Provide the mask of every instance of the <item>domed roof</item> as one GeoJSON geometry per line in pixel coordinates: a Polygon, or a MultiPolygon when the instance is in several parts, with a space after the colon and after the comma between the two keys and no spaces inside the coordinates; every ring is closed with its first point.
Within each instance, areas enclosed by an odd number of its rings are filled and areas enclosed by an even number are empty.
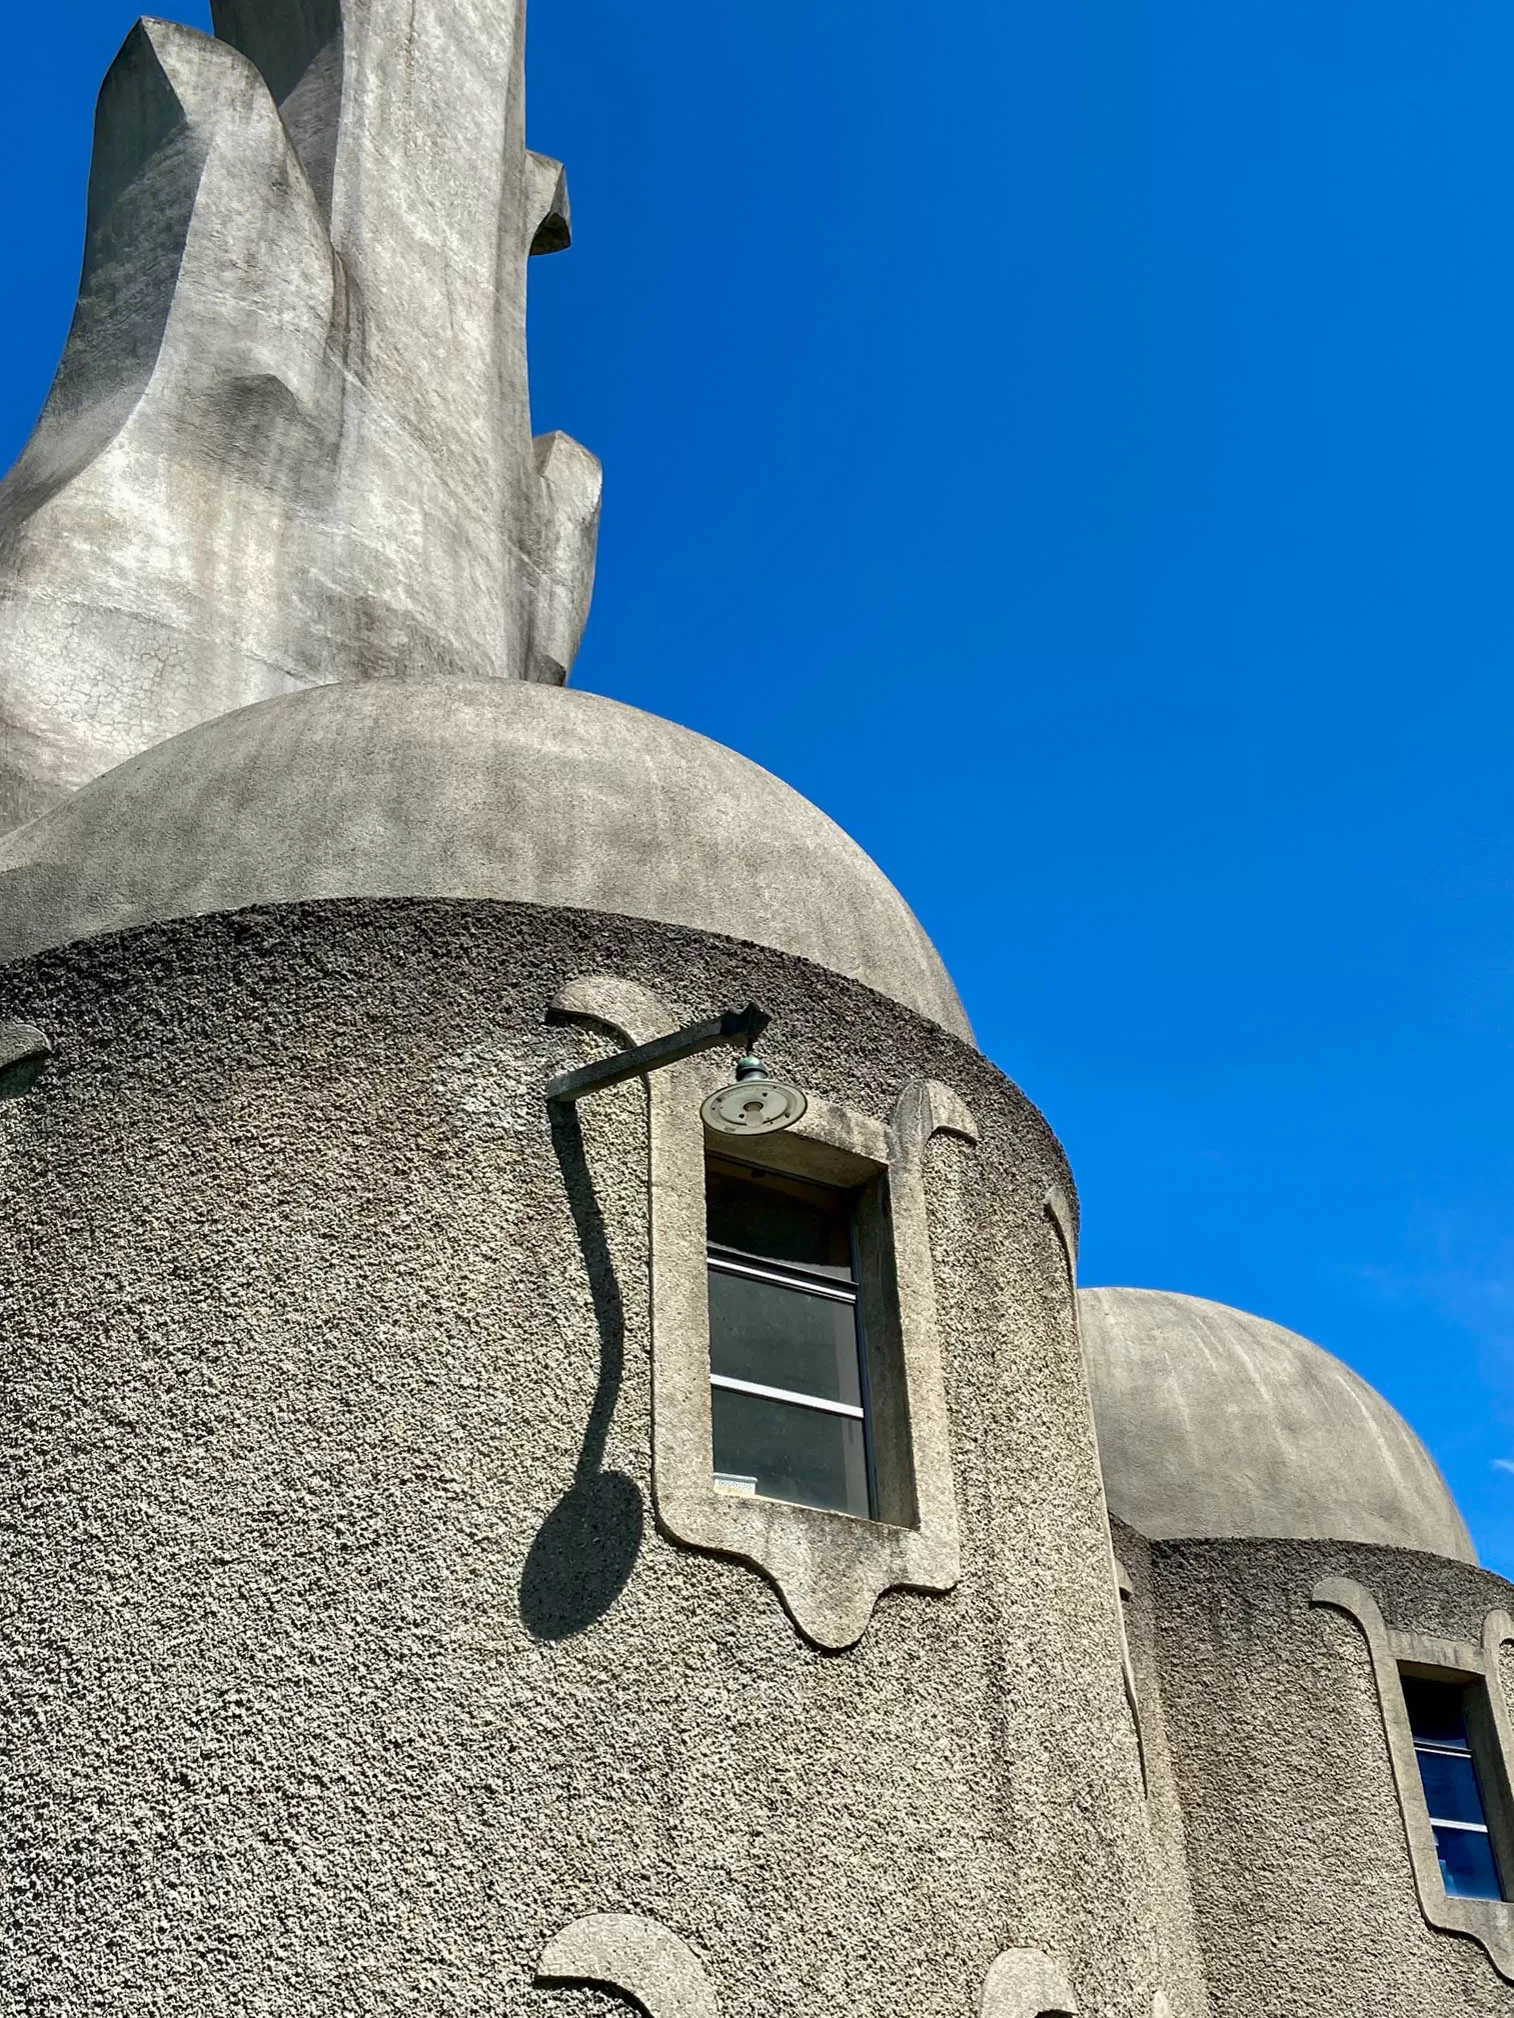
{"type": "Polygon", "coordinates": [[[907,905],[870,858],[825,815],[769,773],[723,746],[659,718],[590,693],[516,682],[375,680],[312,687],[236,711],[167,740],[94,780],[46,814],[0,840],[0,960],[159,919],[314,898],[409,896],[498,899],[606,911],[743,938],[800,956],[860,981],[970,1040],[972,1034],[945,968],[907,905]]]}
{"type": "Polygon", "coordinates": [[[1145,1290],[1106,1288],[1080,1292],[1082,1323],[1106,1492],[1112,1514],[1152,1539],[1212,1537],[1335,1539],[1395,1545],[1469,1562],[1477,1560],[1468,1532],[1436,1464],[1403,1419],[1347,1366],[1310,1341],[1264,1319],[1197,1297],[1145,1290]]]}

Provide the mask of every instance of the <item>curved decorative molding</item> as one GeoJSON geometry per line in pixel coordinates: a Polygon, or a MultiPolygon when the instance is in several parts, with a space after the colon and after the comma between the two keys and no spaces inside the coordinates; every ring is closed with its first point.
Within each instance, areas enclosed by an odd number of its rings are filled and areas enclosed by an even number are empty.
{"type": "Polygon", "coordinates": [[[1069,1277],[1075,1288],[1077,1271],[1078,1239],[1077,1217],[1063,1185],[1055,1183],[1049,1187],[1043,1202],[1044,1212],[1054,1227],[1061,1241],[1069,1277]]]}
{"type": "Polygon", "coordinates": [[[1400,1675],[1402,1661],[1482,1678],[1496,1742],[1503,1759],[1505,1790],[1510,1783],[1514,1756],[1514,1736],[1499,1672],[1501,1646],[1514,1638],[1514,1621],[1502,1610],[1487,1614],[1478,1643],[1437,1639],[1390,1629],[1374,1596],[1351,1578],[1329,1577],[1314,1586],[1311,1603],[1343,1612],[1356,1623],[1369,1651],[1421,1912],[1431,1928],[1472,1939],[1482,1947],[1500,1976],[1514,1984],[1514,1907],[1503,1901],[1452,1898],[1445,1890],[1422,1786],[1400,1675]]]}
{"type": "Polygon", "coordinates": [[[912,1078],[897,1099],[890,1123],[900,1156],[922,1156],[934,1136],[943,1133],[954,1134],[974,1145],[979,1139],[975,1120],[965,1103],[955,1091],[939,1082],[912,1078]]]}
{"type": "MultiPolygon", "coordinates": [[[[896,1357],[903,1374],[892,1407],[880,1396],[877,1428],[899,1457],[898,1469],[907,1482],[894,1518],[869,1519],[719,1491],[714,1484],[711,1425],[702,1100],[721,1083],[722,1060],[708,1053],[649,1076],[654,1501],[660,1527],[685,1546],[741,1560],[769,1577],[798,1628],[819,1647],[841,1651],[863,1637],[880,1596],[892,1587],[944,1593],[960,1580],[960,1546],[923,1179],[930,1143],[942,1132],[976,1141],[976,1124],[958,1094],[934,1081],[911,1080],[902,1091],[887,1124],[821,1100],[786,1135],[769,1139],[772,1155],[815,1156],[851,1183],[886,1178],[889,1209],[864,1230],[896,1285],[896,1357]]],[[[673,1014],[648,991],[614,976],[591,976],[569,983],[552,1006],[555,1016],[581,1018],[616,1033],[626,1045],[646,1042],[677,1027],[673,1014]]]]}
{"type": "Polygon", "coordinates": [[[652,2018],[718,2018],[718,2003],[705,1967],[690,1946],[660,1922],[636,1913],[589,1915],[569,1925],[548,1944],[538,1963],[537,1982],[577,1982],[601,1986],[631,2000],[652,2018]]]}
{"type": "Polygon", "coordinates": [[[627,1047],[646,1043],[676,1027],[675,1019],[659,998],[638,984],[609,974],[576,978],[564,986],[552,1004],[552,1016],[592,1022],[602,1026],[627,1047]]]}
{"type": "Polygon", "coordinates": [[[20,1098],[30,1091],[45,1070],[53,1054],[53,1047],[45,1033],[33,1026],[22,1022],[4,1021],[0,1023],[0,1102],[20,1098]]]}
{"type": "Polygon", "coordinates": [[[1017,1949],[1002,1952],[992,1964],[984,1983],[979,2018],[1076,2018],[1077,2008],[1063,1964],[1039,1950],[1017,1949]]]}
{"type": "Polygon", "coordinates": [[[1129,1642],[1124,1603],[1134,1600],[1134,1586],[1128,1570],[1118,1556],[1112,1557],[1117,1600],[1122,1678],[1126,1702],[1135,1736],[1143,1795],[1149,1795],[1150,1787],[1142,1714],[1129,1642]]]}

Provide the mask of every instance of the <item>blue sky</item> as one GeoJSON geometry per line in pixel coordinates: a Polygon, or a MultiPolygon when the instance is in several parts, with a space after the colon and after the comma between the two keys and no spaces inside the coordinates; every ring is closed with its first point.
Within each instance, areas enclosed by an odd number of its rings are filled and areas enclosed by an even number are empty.
{"type": "MultiPolygon", "coordinates": [[[[956,976],[985,1048],[1039,1103],[1069,1148],[1084,1197],[1084,1280],[1185,1289],[1265,1313],[1338,1351],[1409,1415],[1448,1472],[1487,1560],[1514,1573],[1514,956],[1510,553],[1514,537],[1514,147],[1507,121],[1514,19],[1503,0],[1203,0],[950,1],[772,0],[763,9],[533,0],[531,143],[569,162],[578,245],[534,267],[533,360],[537,424],[569,429],[607,463],[600,590],[578,682],[690,723],[777,770],[855,833],[913,901],[956,976]]],[[[134,11],[111,0],[66,0],[8,23],[0,160],[11,199],[0,222],[0,463],[15,455],[45,392],[73,301],[93,92],[134,11]]]]}

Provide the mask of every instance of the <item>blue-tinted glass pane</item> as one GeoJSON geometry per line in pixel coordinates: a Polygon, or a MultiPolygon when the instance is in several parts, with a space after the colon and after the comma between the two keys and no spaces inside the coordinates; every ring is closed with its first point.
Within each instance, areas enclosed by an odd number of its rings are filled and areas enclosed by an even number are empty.
{"type": "Polygon", "coordinates": [[[1433,1820],[1485,1824],[1486,1818],[1471,1757],[1466,1754],[1448,1754],[1421,1750],[1418,1755],[1428,1811],[1433,1820]]]}
{"type": "Polygon", "coordinates": [[[856,1306],[850,1303],[710,1268],[709,1281],[711,1371],[716,1374],[857,1406],[861,1405],[860,1360],[856,1306]]]}
{"type": "Polygon", "coordinates": [[[865,1447],[861,1421],[713,1387],[714,1472],[726,1489],[746,1489],[760,1496],[867,1517],[870,1511],[865,1447]]]}
{"type": "Polygon", "coordinates": [[[1502,1894],[1489,1837],[1482,1831],[1436,1827],[1434,1832],[1443,1883],[1448,1894],[1455,1897],[1499,1899],[1502,1894]]]}
{"type": "Polygon", "coordinates": [[[1415,1739],[1423,1742],[1467,1747],[1468,1742],[1465,1715],[1466,1685],[1458,1683],[1449,1683],[1405,1674],[1402,1678],[1405,1701],[1415,1739]]]}

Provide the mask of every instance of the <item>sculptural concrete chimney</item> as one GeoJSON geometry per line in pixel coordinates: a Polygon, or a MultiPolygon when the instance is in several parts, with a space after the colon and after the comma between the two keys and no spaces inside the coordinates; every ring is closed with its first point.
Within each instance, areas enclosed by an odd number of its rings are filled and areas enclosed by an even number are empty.
{"type": "Polygon", "coordinates": [[[525,346],[525,261],[569,242],[563,171],[524,147],[523,8],[519,1],[219,0],[216,40],[172,23],[144,20],[130,35],[100,94],[80,301],[57,378],[31,443],[0,491],[0,831],[35,815],[90,777],[200,721],[311,684],[364,677],[566,679],[588,608],[598,512],[599,464],[562,434],[531,439],[525,346]]]}

